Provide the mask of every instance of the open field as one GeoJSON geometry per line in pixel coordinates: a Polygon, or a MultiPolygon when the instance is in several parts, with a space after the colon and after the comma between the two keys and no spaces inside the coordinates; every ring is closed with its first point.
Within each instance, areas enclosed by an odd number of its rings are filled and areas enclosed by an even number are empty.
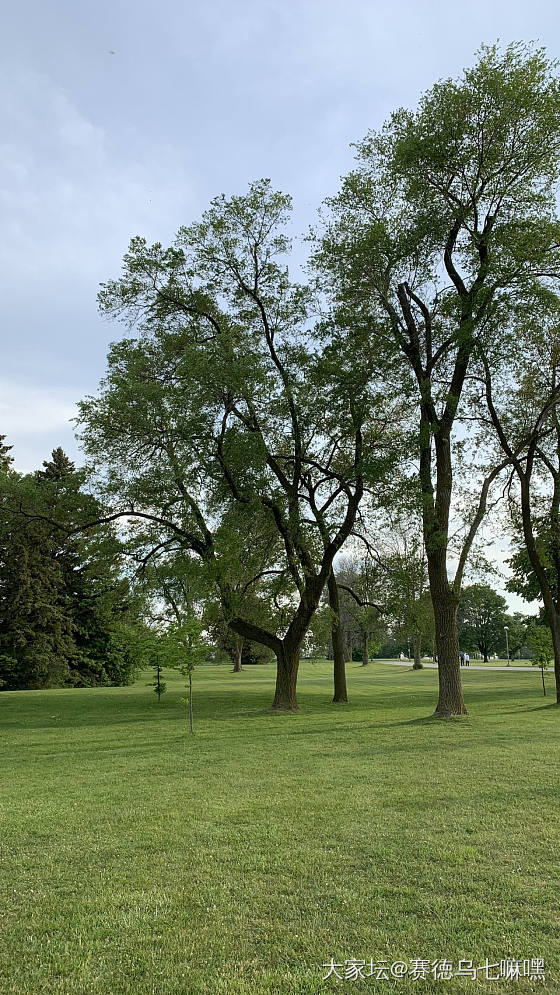
{"type": "Polygon", "coordinates": [[[451,722],[428,719],[436,700],[437,673],[376,665],[349,665],[349,706],[330,705],[330,665],[307,662],[302,665],[299,714],[271,714],[274,668],[254,668],[236,676],[223,667],[204,667],[195,674],[195,736],[188,735],[181,679],[167,676],[169,690],[159,705],[145,678],[132,688],[3,693],[0,697],[2,763],[2,944],[0,980],[1,995],[180,995],[274,995],[335,992],[560,992],[560,847],[558,755],[560,742],[560,711],[542,696],[539,673],[463,672],[469,717],[451,722]],[[338,964],[351,958],[410,962],[413,958],[460,960],[545,958],[546,981],[396,980],[321,981],[332,956],[338,964]]]}

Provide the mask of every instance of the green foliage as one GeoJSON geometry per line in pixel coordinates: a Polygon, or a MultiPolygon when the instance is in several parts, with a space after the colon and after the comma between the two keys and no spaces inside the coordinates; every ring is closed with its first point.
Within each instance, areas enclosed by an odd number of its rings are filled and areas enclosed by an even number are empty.
{"type": "Polygon", "coordinates": [[[546,669],[554,664],[554,654],[551,634],[548,626],[535,622],[531,626],[528,632],[527,639],[528,645],[533,654],[532,665],[542,669],[546,669]]]}
{"type": "Polygon", "coordinates": [[[167,690],[167,686],[166,682],[162,681],[161,678],[162,667],[158,658],[154,659],[151,653],[150,655],[153,661],[150,665],[154,671],[154,680],[147,685],[152,687],[158,699],[158,703],[160,702],[162,694],[167,690]]]}
{"type": "MultiPolygon", "coordinates": [[[[529,622],[526,616],[519,613],[515,613],[505,616],[504,625],[508,625],[508,642],[510,658],[512,659],[517,655],[521,654],[522,650],[527,647],[528,630],[529,622]]],[[[506,652],[505,633],[504,638],[500,646],[499,652],[504,656],[506,652]]]]}
{"type": "Polygon", "coordinates": [[[548,626],[535,622],[529,627],[528,638],[528,644],[534,655],[532,662],[533,666],[539,667],[541,671],[543,696],[546,696],[546,687],[544,673],[546,669],[554,664],[554,650],[551,631],[548,626]]]}
{"type": "Polygon", "coordinates": [[[11,464],[14,458],[8,455],[13,447],[5,444],[6,435],[0,434],[0,473],[7,473],[11,468],[11,464]]]}
{"type": "Polygon", "coordinates": [[[340,612],[340,619],[348,655],[354,658],[354,648],[358,643],[364,665],[369,659],[371,653],[375,653],[381,645],[387,626],[380,604],[385,595],[384,586],[384,579],[377,566],[368,556],[352,556],[343,557],[337,567],[336,579],[339,586],[340,612]]]}
{"type": "Polygon", "coordinates": [[[105,526],[78,537],[70,528],[79,519],[99,517],[100,504],[84,490],[85,474],[74,467],[61,449],[56,449],[41,471],[23,477],[8,470],[0,474],[0,679],[5,689],[48,687],[70,684],[80,686],[126,684],[134,677],[137,665],[131,650],[131,632],[138,623],[139,605],[124,574],[121,548],[111,527],[105,526]]]}
{"type": "Polygon", "coordinates": [[[327,580],[334,557],[350,533],[367,478],[372,501],[385,492],[382,479],[403,450],[390,421],[403,401],[388,398],[385,386],[346,351],[318,350],[318,333],[310,329],[315,305],[310,289],[291,280],[286,263],[289,244],[285,228],[291,200],[263,180],[252,184],[245,196],[215,198],[197,223],[180,228],[171,248],[133,238],[119,279],[104,284],[98,297],[103,314],[135,328],[137,334],[111,346],[107,374],[98,397],[85,399],[80,408],[83,440],[93,465],[102,473],[103,492],[118,513],[133,517],[138,556],[147,564],[157,552],[170,561],[179,555],[198,558],[203,568],[205,590],[213,586],[220,603],[221,621],[249,642],[259,642],[278,655],[287,640],[293,666],[327,580]]]}
{"type": "Polygon", "coordinates": [[[461,648],[469,651],[478,650],[483,656],[484,662],[488,662],[488,656],[504,644],[504,626],[506,622],[507,602],[487,584],[473,584],[462,589],[458,613],[459,634],[461,648]]]}
{"type": "Polygon", "coordinates": [[[0,476],[2,511],[0,529],[0,685],[8,690],[54,686],[70,681],[70,662],[74,654],[73,626],[67,603],[64,567],[57,555],[59,548],[56,535],[40,521],[24,521],[16,512],[19,503],[37,497],[37,484],[33,477],[22,478],[13,472],[0,476]]]}
{"type": "MultiPolygon", "coordinates": [[[[514,539],[517,546],[513,556],[507,561],[513,573],[506,585],[508,590],[517,594],[527,601],[542,600],[541,586],[531,562],[527,549],[522,543],[519,532],[517,529],[514,539]]],[[[546,576],[551,589],[556,590],[558,585],[557,573],[554,561],[554,552],[558,542],[551,533],[550,523],[539,517],[537,512],[533,520],[533,528],[536,552],[546,576]]]]}

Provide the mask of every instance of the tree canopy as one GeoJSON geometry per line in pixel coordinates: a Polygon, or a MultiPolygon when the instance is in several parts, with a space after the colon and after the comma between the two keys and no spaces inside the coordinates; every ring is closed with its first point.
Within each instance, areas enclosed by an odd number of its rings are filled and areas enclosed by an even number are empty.
{"type": "Polygon", "coordinates": [[[312,324],[312,295],[307,287],[291,282],[284,259],[290,246],[284,230],[290,199],[272,190],[268,180],[253,184],[245,197],[216,198],[198,223],[180,229],[174,245],[167,249],[134,238],[124,260],[122,278],[104,285],[99,296],[102,312],[138,328],[138,338],[127,338],[112,347],[101,394],[81,404],[82,439],[93,464],[104,469],[102,485],[116,515],[134,517],[137,524],[143,522],[147,559],[160,551],[187,550],[200,559],[219,592],[225,619],[235,633],[270,647],[278,659],[275,707],[294,708],[299,651],[329,576],[333,560],[351,531],[366,481],[374,490],[394,455],[387,443],[392,407],[369,371],[359,369],[349,356],[335,355],[326,345],[321,352],[312,324]],[[237,580],[239,559],[255,563],[255,580],[263,576],[264,567],[289,579],[283,602],[291,606],[284,627],[268,628],[240,601],[237,580]]]}

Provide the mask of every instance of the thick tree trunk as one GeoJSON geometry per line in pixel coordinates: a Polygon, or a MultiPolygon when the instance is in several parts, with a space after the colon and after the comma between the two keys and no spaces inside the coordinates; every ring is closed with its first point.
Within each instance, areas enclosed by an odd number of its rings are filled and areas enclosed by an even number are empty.
{"type": "Polygon", "coordinates": [[[431,428],[428,406],[423,407],[420,428],[421,447],[420,452],[420,476],[423,495],[423,529],[435,626],[435,640],[438,662],[439,696],[435,714],[448,718],[457,714],[466,714],[461,683],[457,614],[458,602],[450,586],[447,571],[448,531],[453,481],[450,434],[452,421],[447,418],[447,425],[435,434],[436,466],[437,482],[435,502],[432,472],[431,428]]]}
{"type": "Polygon", "coordinates": [[[421,669],[421,638],[420,634],[416,633],[413,637],[413,650],[414,658],[413,669],[421,669]]]}
{"type": "Polygon", "coordinates": [[[331,571],[328,582],[329,606],[333,614],[332,625],[333,665],[334,688],[333,703],[348,703],[346,680],[344,649],[342,630],[340,619],[339,595],[335,574],[331,571]]]}
{"type": "Polygon", "coordinates": [[[549,621],[552,637],[554,656],[554,670],[556,693],[556,701],[560,706],[560,614],[555,611],[552,620],[549,612],[549,621]]]}
{"type": "Polygon", "coordinates": [[[362,649],[363,661],[362,666],[368,666],[369,662],[369,640],[367,632],[363,632],[362,637],[362,649]]]}
{"type": "Polygon", "coordinates": [[[460,670],[459,647],[457,620],[457,602],[450,589],[446,570],[445,555],[431,556],[432,561],[429,565],[430,573],[430,582],[434,613],[436,642],[438,659],[439,696],[435,714],[448,718],[452,716],[467,713],[463,697],[460,670]]]}
{"type": "Polygon", "coordinates": [[[287,645],[283,642],[277,653],[277,671],[275,695],[273,705],[273,709],[284,711],[298,711],[296,688],[299,665],[300,646],[287,645]]]}

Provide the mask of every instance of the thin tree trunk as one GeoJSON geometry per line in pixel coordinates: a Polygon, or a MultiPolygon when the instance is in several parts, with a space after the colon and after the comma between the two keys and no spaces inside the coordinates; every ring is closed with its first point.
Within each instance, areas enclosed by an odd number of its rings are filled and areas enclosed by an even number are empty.
{"type": "Polygon", "coordinates": [[[192,673],[189,672],[189,720],[190,732],[193,733],[193,711],[192,688],[192,673]]]}
{"type": "Polygon", "coordinates": [[[421,636],[418,632],[413,635],[413,654],[414,656],[413,669],[417,670],[422,668],[421,661],[421,636]]]}
{"type": "Polygon", "coordinates": [[[369,666],[369,640],[367,631],[362,632],[362,647],[363,661],[362,666],[369,666]]]}
{"type": "Polygon", "coordinates": [[[299,646],[286,645],[283,641],[277,655],[277,669],[275,694],[273,708],[282,711],[298,711],[296,687],[299,664],[299,646]]]}
{"type": "Polygon", "coordinates": [[[328,587],[329,605],[333,616],[332,621],[333,667],[334,688],[333,703],[348,703],[345,668],[344,647],[342,629],[340,622],[340,614],[339,595],[335,575],[331,569],[328,581],[328,587]]]}

